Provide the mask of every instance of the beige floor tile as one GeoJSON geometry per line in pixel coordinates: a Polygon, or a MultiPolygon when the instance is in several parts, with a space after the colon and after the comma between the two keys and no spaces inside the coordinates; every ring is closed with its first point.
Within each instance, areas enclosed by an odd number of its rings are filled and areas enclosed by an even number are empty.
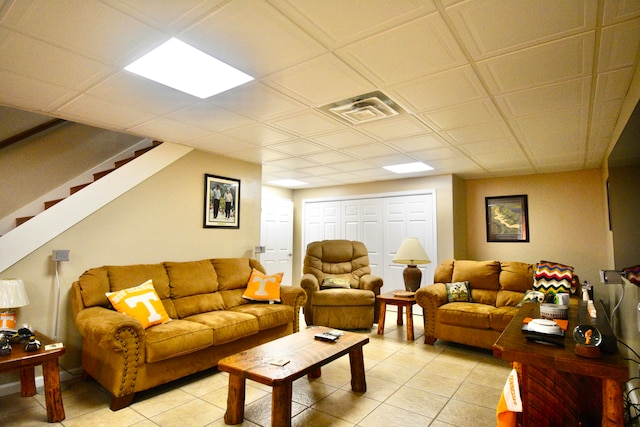
{"type": "Polygon", "coordinates": [[[490,409],[496,409],[502,390],[497,388],[490,387],[464,382],[453,396],[453,399],[486,407],[490,409]]]}
{"type": "Polygon", "coordinates": [[[417,373],[420,371],[421,367],[411,366],[402,366],[384,361],[372,368],[366,372],[366,377],[375,377],[392,383],[401,385],[405,383],[417,373]]]}
{"type": "Polygon", "coordinates": [[[0,398],[0,414],[7,415],[11,414],[15,412],[21,412],[27,410],[31,408],[35,408],[42,407],[39,402],[35,398],[31,397],[21,397],[19,393],[14,393],[0,398]]]}
{"type": "MultiPolygon", "coordinates": [[[[369,375],[366,379],[367,389],[366,394],[365,392],[366,397],[380,402],[384,401],[401,387],[401,385],[397,384],[381,379],[369,375]]],[[[350,384],[342,387],[341,389],[345,391],[350,391],[351,387],[350,384]]]]}
{"type": "MultiPolygon", "coordinates": [[[[269,395],[250,403],[252,404],[245,405],[244,419],[261,426],[271,426],[271,395],[269,395]]],[[[296,402],[292,402],[291,409],[292,418],[306,409],[307,407],[296,402]]]]}
{"type": "Polygon", "coordinates": [[[64,427],[85,427],[89,426],[94,427],[112,427],[116,426],[121,427],[127,427],[145,421],[145,417],[131,408],[126,408],[116,411],[112,411],[107,407],[105,407],[80,417],[64,420],[64,427]]]}
{"type": "Polygon", "coordinates": [[[328,426],[335,427],[352,427],[354,424],[340,419],[320,411],[318,411],[312,408],[309,408],[292,418],[292,427],[324,427],[328,426]]]}
{"type": "Polygon", "coordinates": [[[398,391],[391,396],[385,403],[389,405],[431,418],[435,418],[446,404],[448,400],[446,397],[408,387],[401,387],[398,391]]]}
{"type": "Polygon", "coordinates": [[[491,409],[451,399],[437,416],[437,420],[441,421],[462,427],[492,427],[496,425],[496,413],[495,409],[491,409]]]}
{"type": "Polygon", "coordinates": [[[437,357],[423,368],[423,371],[438,375],[460,380],[466,379],[472,371],[477,361],[470,365],[462,360],[458,363],[455,358],[448,356],[445,359],[442,354],[437,357]]]}
{"type": "Polygon", "coordinates": [[[19,411],[15,411],[6,414],[2,411],[2,419],[0,424],[4,427],[16,427],[59,426],[63,424],[55,423],[48,423],[47,418],[47,413],[45,408],[37,404],[36,406],[32,406],[26,409],[19,411]]]}
{"type": "Polygon", "coordinates": [[[382,404],[360,422],[358,424],[359,427],[379,427],[402,426],[428,426],[432,422],[432,418],[389,405],[382,404]]]}
{"type": "MultiPolygon", "coordinates": [[[[218,407],[226,410],[227,404],[228,386],[225,386],[199,398],[218,407]]],[[[248,381],[245,387],[245,405],[249,404],[270,394],[270,393],[252,385],[248,381]]]]}
{"type": "Polygon", "coordinates": [[[196,380],[188,383],[181,386],[180,389],[193,396],[200,397],[220,388],[227,387],[228,385],[228,375],[223,372],[218,372],[212,371],[211,375],[196,380]]]}
{"type": "Polygon", "coordinates": [[[292,400],[305,406],[310,406],[336,391],[336,387],[331,386],[315,380],[309,380],[306,376],[295,381],[292,388],[292,400]]]}
{"type": "Polygon", "coordinates": [[[423,370],[417,374],[404,384],[406,386],[436,394],[449,398],[453,396],[458,390],[463,382],[460,380],[448,377],[440,376],[428,371],[423,370]]]}
{"type": "Polygon", "coordinates": [[[156,395],[144,398],[144,400],[136,401],[130,405],[130,407],[145,417],[149,418],[182,405],[194,399],[193,396],[179,389],[172,389],[156,395]]]}
{"type": "Polygon", "coordinates": [[[322,367],[321,370],[321,376],[314,380],[322,383],[336,388],[340,388],[346,384],[350,384],[351,378],[351,373],[349,368],[343,368],[329,364],[322,367]]]}
{"type": "Polygon", "coordinates": [[[195,399],[152,417],[150,420],[162,427],[201,427],[205,426],[213,421],[223,418],[225,411],[213,405],[199,399],[195,399]]]}
{"type": "Polygon", "coordinates": [[[313,408],[317,410],[328,414],[348,422],[357,423],[374,410],[380,403],[363,395],[365,394],[348,392],[343,390],[338,390],[314,405],[313,408]]]}
{"type": "Polygon", "coordinates": [[[489,387],[493,387],[498,389],[502,389],[512,368],[505,362],[501,364],[494,362],[485,361],[479,363],[467,377],[468,382],[489,387]]]}

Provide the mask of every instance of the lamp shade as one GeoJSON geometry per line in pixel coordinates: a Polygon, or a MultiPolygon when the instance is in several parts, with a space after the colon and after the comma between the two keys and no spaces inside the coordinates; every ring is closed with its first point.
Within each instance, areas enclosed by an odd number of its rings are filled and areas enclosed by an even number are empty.
{"type": "Polygon", "coordinates": [[[425,250],[418,239],[414,237],[407,237],[402,243],[393,260],[394,263],[405,264],[409,265],[428,264],[431,262],[425,250]]]}
{"type": "Polygon", "coordinates": [[[15,308],[25,306],[29,304],[29,301],[25,286],[22,280],[18,279],[0,279],[0,308],[15,308]]]}

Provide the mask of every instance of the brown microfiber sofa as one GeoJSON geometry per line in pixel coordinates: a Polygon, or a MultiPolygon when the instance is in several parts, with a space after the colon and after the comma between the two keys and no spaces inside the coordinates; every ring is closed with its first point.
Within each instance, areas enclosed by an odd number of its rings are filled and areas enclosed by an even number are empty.
{"type": "Polygon", "coordinates": [[[522,301],[525,291],[532,289],[536,265],[518,262],[456,260],[446,260],[437,267],[434,274],[434,284],[418,289],[416,296],[417,303],[424,309],[424,321],[425,343],[432,344],[438,339],[459,343],[482,348],[490,349],[518,310],[516,306],[522,301]],[[453,302],[449,303],[445,284],[469,280],[473,302],[453,302]]]}
{"type": "Polygon", "coordinates": [[[75,323],[82,337],[82,357],[83,375],[92,377],[113,395],[111,410],[117,410],[127,406],[132,402],[135,393],[215,366],[221,358],[298,331],[300,309],[306,300],[305,292],[299,287],[281,286],[281,304],[252,303],[242,297],[253,268],[265,273],[263,266],[256,260],[245,258],[224,258],[186,262],[167,262],[155,264],[116,266],[105,266],[88,270],[72,285],[72,303],[75,323]],[[153,280],[154,287],[172,321],[145,329],[136,318],[115,312],[104,293],[137,286],[149,279],[153,280]]]}

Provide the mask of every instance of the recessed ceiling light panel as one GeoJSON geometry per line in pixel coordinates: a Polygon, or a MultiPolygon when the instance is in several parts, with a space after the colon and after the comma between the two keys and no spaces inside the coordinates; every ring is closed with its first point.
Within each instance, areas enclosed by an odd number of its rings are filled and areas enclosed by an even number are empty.
{"type": "Polygon", "coordinates": [[[162,84],[203,99],[228,90],[253,80],[252,77],[209,55],[175,38],[172,38],[147,54],[125,67],[126,70],[162,84]]]}
{"type": "Polygon", "coordinates": [[[413,163],[409,163],[385,166],[383,168],[392,172],[400,174],[418,172],[434,170],[432,167],[422,162],[415,162],[413,163]]]}

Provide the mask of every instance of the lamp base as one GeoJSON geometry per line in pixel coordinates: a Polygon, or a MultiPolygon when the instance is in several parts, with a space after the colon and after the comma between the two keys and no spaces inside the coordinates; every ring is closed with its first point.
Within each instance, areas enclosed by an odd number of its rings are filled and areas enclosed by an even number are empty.
{"type": "Polygon", "coordinates": [[[419,287],[420,287],[422,274],[421,270],[415,265],[407,265],[403,272],[403,277],[405,285],[405,288],[407,291],[416,292],[419,287]]]}

